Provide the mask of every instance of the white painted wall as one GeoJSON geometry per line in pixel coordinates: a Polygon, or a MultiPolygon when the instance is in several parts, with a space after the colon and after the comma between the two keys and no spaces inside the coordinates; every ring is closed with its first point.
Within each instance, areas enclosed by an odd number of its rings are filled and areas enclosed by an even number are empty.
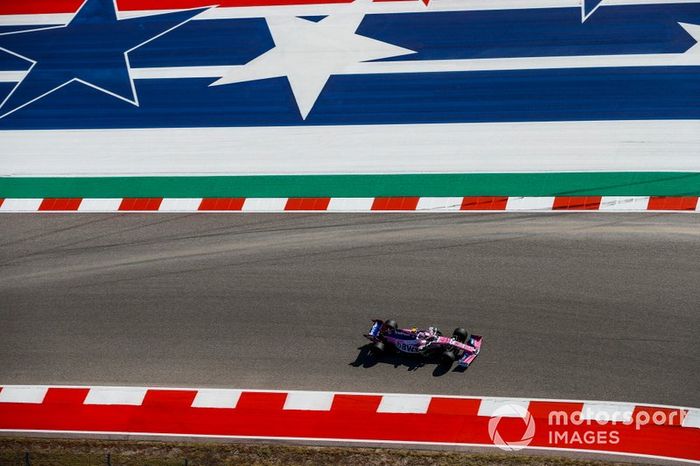
{"type": "Polygon", "coordinates": [[[676,121],[632,121],[397,125],[312,127],[153,129],[45,131],[0,131],[0,176],[45,176],[223,174],[435,173],[571,171],[700,171],[700,120],[676,121]]]}

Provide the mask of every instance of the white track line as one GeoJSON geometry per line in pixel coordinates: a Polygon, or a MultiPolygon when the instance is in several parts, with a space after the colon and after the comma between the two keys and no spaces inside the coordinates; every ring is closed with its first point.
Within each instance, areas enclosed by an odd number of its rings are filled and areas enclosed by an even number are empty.
{"type": "Polygon", "coordinates": [[[48,387],[38,386],[4,386],[0,392],[0,403],[25,403],[42,404],[48,389],[48,387]]]}
{"type": "Polygon", "coordinates": [[[286,410],[301,410],[324,411],[330,411],[334,397],[334,393],[330,392],[312,391],[307,392],[292,392],[288,393],[283,409],[286,410]]]}
{"type": "Polygon", "coordinates": [[[63,130],[41,131],[29,130],[0,132],[0,176],[87,176],[207,174],[239,175],[309,174],[468,173],[615,171],[700,171],[700,120],[651,120],[647,121],[610,121],[388,125],[226,128],[153,129],[63,130]]]}
{"type": "Polygon", "coordinates": [[[632,415],[635,409],[635,405],[630,403],[603,403],[597,402],[593,403],[589,402],[584,404],[581,410],[581,420],[603,421],[624,422],[632,422],[632,415]]]}
{"type": "Polygon", "coordinates": [[[141,405],[148,389],[134,387],[123,387],[119,388],[101,387],[95,387],[90,389],[84,403],[90,405],[141,405]]]}
{"type": "Polygon", "coordinates": [[[192,403],[192,407],[203,408],[234,408],[236,407],[242,392],[241,390],[213,389],[199,389],[192,403]]]}
{"type": "Polygon", "coordinates": [[[39,206],[40,206],[43,199],[39,198],[27,198],[23,199],[6,199],[0,206],[0,212],[25,212],[30,211],[30,212],[38,210],[39,206]]]}
{"type": "Polygon", "coordinates": [[[529,405],[529,401],[520,399],[496,398],[484,398],[481,402],[478,413],[479,416],[493,416],[497,410],[500,417],[523,417],[520,413],[514,410],[504,410],[504,408],[508,408],[512,406],[518,406],[522,408],[522,412],[526,413],[529,405]]]}
{"type": "Polygon", "coordinates": [[[380,413],[408,413],[423,414],[427,413],[432,397],[424,395],[396,395],[390,394],[383,396],[377,410],[380,413]]]}

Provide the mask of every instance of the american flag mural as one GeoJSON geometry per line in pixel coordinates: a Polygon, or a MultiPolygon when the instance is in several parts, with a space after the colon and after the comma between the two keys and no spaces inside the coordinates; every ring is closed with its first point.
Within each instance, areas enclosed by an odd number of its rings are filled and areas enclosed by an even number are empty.
{"type": "Polygon", "coordinates": [[[224,0],[215,5],[199,0],[25,0],[0,3],[0,195],[4,197],[218,197],[523,196],[592,195],[643,196],[697,196],[700,191],[700,2],[653,0],[585,2],[566,0],[298,1],[224,0]],[[120,177],[121,189],[99,190],[100,178],[120,177]]]}

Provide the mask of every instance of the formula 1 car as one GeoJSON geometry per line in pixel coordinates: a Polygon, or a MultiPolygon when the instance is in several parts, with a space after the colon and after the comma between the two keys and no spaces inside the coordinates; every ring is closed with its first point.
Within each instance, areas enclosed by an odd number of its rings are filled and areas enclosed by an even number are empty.
{"type": "Polygon", "coordinates": [[[482,343],[482,336],[470,335],[464,328],[455,328],[451,338],[442,336],[440,330],[435,327],[430,327],[426,329],[409,328],[399,329],[395,321],[391,320],[372,320],[373,324],[368,334],[363,335],[372,342],[370,352],[378,356],[391,349],[402,353],[415,354],[431,357],[438,356],[443,364],[450,365],[457,360],[459,366],[466,368],[475,360],[480,351],[482,343]]]}

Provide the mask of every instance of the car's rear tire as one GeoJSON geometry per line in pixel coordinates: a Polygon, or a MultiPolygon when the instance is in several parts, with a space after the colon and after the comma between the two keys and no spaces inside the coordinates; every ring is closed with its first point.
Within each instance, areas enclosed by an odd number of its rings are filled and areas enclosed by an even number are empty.
{"type": "Polygon", "coordinates": [[[441,352],[440,359],[441,363],[445,365],[450,365],[456,360],[456,356],[454,352],[450,350],[447,350],[442,353],[441,352]]]}
{"type": "Polygon", "coordinates": [[[396,330],[398,327],[396,321],[389,319],[384,322],[384,324],[387,328],[391,328],[392,330],[396,330]]]}
{"type": "Polygon", "coordinates": [[[369,350],[372,355],[376,356],[380,356],[384,354],[385,350],[385,346],[383,342],[376,342],[371,345],[369,350]]]}
{"type": "Polygon", "coordinates": [[[453,332],[453,338],[462,343],[466,342],[469,336],[469,334],[467,330],[463,328],[456,328],[453,332]]]}

